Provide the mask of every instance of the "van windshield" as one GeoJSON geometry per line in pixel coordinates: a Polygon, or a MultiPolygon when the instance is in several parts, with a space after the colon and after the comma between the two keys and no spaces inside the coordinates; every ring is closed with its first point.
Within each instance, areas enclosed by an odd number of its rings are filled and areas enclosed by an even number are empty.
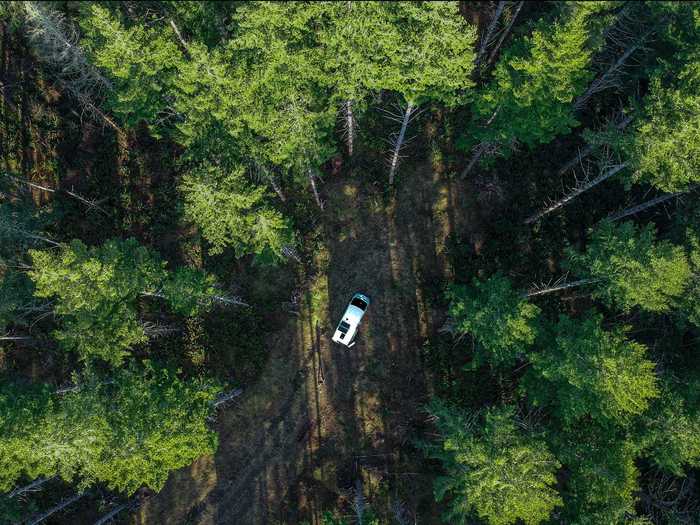
{"type": "Polygon", "coordinates": [[[343,333],[347,333],[350,327],[350,325],[344,321],[341,321],[339,325],[338,330],[342,332],[343,333]]]}
{"type": "Polygon", "coordinates": [[[358,298],[353,298],[350,304],[359,308],[364,311],[367,306],[367,304],[362,300],[358,298]]]}

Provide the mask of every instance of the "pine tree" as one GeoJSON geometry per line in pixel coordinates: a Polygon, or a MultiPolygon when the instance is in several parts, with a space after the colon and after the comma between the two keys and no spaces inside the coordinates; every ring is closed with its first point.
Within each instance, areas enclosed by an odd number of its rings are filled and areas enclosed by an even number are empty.
{"type": "Polygon", "coordinates": [[[430,407],[440,434],[440,442],[426,447],[430,455],[441,462],[446,474],[435,480],[435,497],[440,502],[448,496],[448,509],[443,517],[448,523],[467,524],[470,516],[475,515],[492,525],[508,525],[519,520],[528,525],[544,522],[562,502],[554,487],[556,479],[555,474],[560,465],[548,449],[544,441],[531,432],[522,431],[517,427],[513,407],[493,408],[486,410],[482,418],[470,417],[438,401],[434,401],[430,407]]]}
{"type": "Polygon", "coordinates": [[[624,311],[628,311],[637,306],[651,312],[667,312],[686,289],[690,276],[690,269],[684,250],[666,241],[656,241],[653,225],[648,225],[640,229],[630,222],[614,224],[607,221],[600,224],[593,233],[585,253],[579,253],[573,250],[568,250],[568,267],[577,275],[598,281],[593,296],[599,298],[606,304],[618,307],[624,311]]]}
{"type": "Polygon", "coordinates": [[[503,276],[497,275],[485,281],[475,280],[472,287],[454,285],[448,289],[447,297],[450,301],[449,314],[453,325],[451,331],[458,334],[470,333],[487,354],[487,361],[497,365],[512,365],[518,357],[524,354],[534,342],[538,332],[537,319],[540,311],[538,307],[530,303],[519,293],[512,289],[510,281],[503,276]]]}
{"type": "Polygon", "coordinates": [[[586,420],[574,426],[564,429],[554,428],[551,432],[552,449],[569,474],[562,492],[564,506],[561,516],[562,521],[574,525],[598,525],[604,523],[627,523],[626,519],[635,515],[636,494],[639,490],[638,479],[640,474],[635,462],[636,445],[625,438],[624,433],[596,425],[590,421],[586,420]]]}
{"type": "Polygon", "coordinates": [[[76,239],[57,252],[30,250],[34,268],[28,273],[35,286],[34,296],[42,298],[55,298],[54,312],[61,318],[62,326],[53,334],[66,350],[77,351],[83,359],[99,357],[115,366],[120,364],[133,346],[147,342],[147,335],[139,318],[138,299],[143,295],[153,295],[165,298],[176,312],[185,315],[194,315],[213,302],[216,294],[211,277],[196,270],[180,270],[173,275],[168,272],[159,256],[133,239],[108,241],[100,247],[88,247],[76,239]]]}
{"type": "Polygon", "coordinates": [[[631,416],[641,414],[648,408],[650,400],[658,396],[654,364],[645,357],[646,349],[643,345],[626,339],[622,329],[607,331],[602,328],[602,316],[589,313],[583,320],[577,320],[561,315],[551,335],[547,337],[544,351],[531,353],[530,358],[532,365],[525,377],[523,387],[530,400],[537,406],[551,406],[558,417],[568,425],[588,415],[601,424],[627,422],[631,416]]]}
{"type": "Polygon", "coordinates": [[[213,253],[221,253],[225,247],[232,247],[238,257],[250,253],[267,260],[284,257],[282,251],[285,246],[293,243],[291,230],[287,221],[276,211],[266,205],[264,200],[265,190],[261,187],[254,187],[244,179],[244,169],[240,167],[226,174],[213,167],[196,169],[184,178],[182,188],[184,194],[186,215],[199,226],[205,239],[211,244],[213,253]]]}
{"type": "Polygon", "coordinates": [[[502,55],[494,70],[491,82],[475,96],[472,122],[464,143],[469,148],[476,147],[472,161],[463,175],[474,165],[488,148],[496,148],[506,155],[510,146],[520,142],[529,147],[550,142],[557,135],[567,133],[577,124],[573,102],[592,78],[591,60],[593,53],[601,43],[601,27],[596,22],[598,16],[611,6],[606,2],[572,2],[565,5],[563,13],[554,24],[542,22],[530,35],[516,40],[502,55]]]}

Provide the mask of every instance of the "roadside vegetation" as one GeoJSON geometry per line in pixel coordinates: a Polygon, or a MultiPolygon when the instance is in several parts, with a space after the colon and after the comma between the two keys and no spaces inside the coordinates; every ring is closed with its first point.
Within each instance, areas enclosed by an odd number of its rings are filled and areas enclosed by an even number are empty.
{"type": "Polygon", "coordinates": [[[3,2],[0,13],[0,523],[304,523],[313,524],[693,524],[700,513],[700,210],[696,204],[700,173],[700,3],[607,1],[359,2],[3,2]],[[348,351],[330,343],[332,332],[351,295],[359,290],[373,299],[356,345],[348,351]]]}

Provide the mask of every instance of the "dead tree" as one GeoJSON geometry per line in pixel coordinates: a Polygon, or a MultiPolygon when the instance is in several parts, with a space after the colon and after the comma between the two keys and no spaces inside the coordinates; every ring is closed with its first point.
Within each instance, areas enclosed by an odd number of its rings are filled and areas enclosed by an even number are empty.
{"type": "Polygon", "coordinates": [[[310,166],[307,170],[309,182],[316,202],[319,208],[323,211],[324,209],[324,204],[319,195],[316,183],[316,178],[314,172],[310,166]]]}
{"type": "Polygon", "coordinates": [[[503,0],[500,0],[497,5],[495,13],[481,41],[480,46],[475,61],[475,70],[478,70],[488,48],[492,42],[495,35],[495,31],[499,21],[507,2],[503,0]]]}
{"type": "MultiPolygon", "coordinates": [[[[460,175],[461,178],[465,178],[471,171],[484,154],[495,154],[500,148],[500,144],[489,142],[481,142],[472,149],[473,153],[469,162],[460,175]]],[[[485,124],[485,127],[490,126],[500,111],[500,106],[494,112],[485,124]]]]}
{"type": "Polygon", "coordinates": [[[80,499],[89,493],[88,491],[84,492],[81,492],[67,498],[66,498],[53,507],[46,511],[35,517],[29,518],[26,522],[27,525],[37,525],[45,520],[57,512],[62,510],[80,499]]]}
{"type": "Polygon", "coordinates": [[[99,202],[90,200],[70,190],[66,190],[61,188],[55,189],[40,185],[24,179],[18,178],[6,173],[7,177],[20,184],[23,184],[31,188],[56,194],[64,194],[77,200],[87,206],[88,210],[96,209],[109,217],[109,214],[103,209],[99,207],[99,202]]]}
{"type": "Polygon", "coordinates": [[[592,96],[602,91],[618,85],[621,74],[627,62],[634,52],[641,48],[652,33],[657,29],[653,27],[644,32],[640,37],[636,38],[633,43],[627,46],[625,50],[610,66],[604,73],[593,81],[587,90],[574,101],[574,110],[579,111],[584,108],[587,103],[592,96]]]}
{"type": "Polygon", "coordinates": [[[511,32],[516,19],[520,12],[525,2],[524,0],[519,2],[512,15],[510,19],[508,24],[501,34],[496,44],[492,50],[490,54],[487,62],[484,69],[484,72],[488,71],[494,63],[499,50],[504,42],[507,38],[511,32]]]}
{"type": "Polygon", "coordinates": [[[218,408],[228,402],[238,397],[243,394],[243,389],[237,388],[230,392],[220,395],[218,399],[215,401],[213,403],[214,408],[218,408]]]}
{"type": "Polygon", "coordinates": [[[353,100],[347,100],[342,105],[341,127],[343,131],[343,135],[346,141],[346,144],[349,156],[352,156],[354,151],[354,144],[356,124],[353,108],[353,100]]]}
{"type": "Polygon", "coordinates": [[[138,506],[138,500],[131,500],[119,505],[103,516],[96,521],[93,525],[104,525],[114,519],[116,515],[123,511],[128,509],[132,509],[138,506]]]}
{"type": "Polygon", "coordinates": [[[272,172],[271,170],[255,161],[252,161],[251,175],[256,181],[266,183],[270,185],[282,202],[286,202],[286,198],[280,186],[276,176],[272,172]]]}
{"type": "Polygon", "coordinates": [[[389,186],[393,185],[396,171],[399,163],[401,150],[405,145],[407,141],[406,136],[406,132],[413,115],[415,114],[416,107],[412,103],[408,103],[401,117],[386,111],[392,120],[401,121],[401,127],[398,135],[393,135],[390,139],[390,143],[393,149],[390,161],[389,182],[389,186]]]}
{"type": "Polygon", "coordinates": [[[621,219],[641,212],[647,209],[662,203],[685,194],[687,192],[674,192],[676,193],[665,194],[652,199],[644,203],[631,207],[609,216],[607,220],[613,222],[621,219]]]}
{"type": "Polygon", "coordinates": [[[543,217],[566,205],[578,196],[603,182],[628,166],[627,161],[610,167],[602,171],[603,172],[592,180],[586,180],[581,183],[576,185],[572,190],[563,197],[535,214],[527,218],[523,223],[527,225],[532,224],[538,221],[543,217]]]}
{"type": "Polygon", "coordinates": [[[79,103],[86,112],[94,117],[98,117],[118,132],[122,131],[99,107],[98,101],[103,97],[104,93],[112,89],[111,85],[88,60],[78,43],[78,34],[74,27],[66,21],[61,14],[48,7],[46,3],[24,2],[23,6],[28,24],[28,32],[29,40],[38,59],[49,67],[60,85],[64,89],[79,103]]]}
{"type": "MultiPolygon", "coordinates": [[[[214,295],[207,298],[215,303],[228,306],[240,306],[249,307],[250,305],[244,301],[238,296],[234,296],[230,297],[221,295],[214,295]]],[[[160,290],[154,292],[148,291],[143,291],[139,294],[144,297],[153,297],[163,299],[167,299],[167,296],[160,290]]],[[[206,306],[208,302],[206,299],[200,302],[200,305],[206,306]]]]}
{"type": "Polygon", "coordinates": [[[7,498],[14,498],[22,495],[28,492],[35,492],[41,490],[41,487],[48,482],[55,479],[56,475],[52,477],[42,477],[38,478],[30,483],[21,487],[17,487],[7,494],[7,498]]]}
{"type": "Polygon", "coordinates": [[[570,289],[589,284],[593,284],[602,280],[600,279],[583,279],[566,283],[566,275],[551,284],[545,285],[536,285],[528,291],[523,293],[521,297],[528,298],[543,295],[559,291],[570,289]]]}
{"type": "MultiPolygon", "coordinates": [[[[598,146],[594,144],[590,144],[580,150],[578,154],[563,166],[562,166],[558,172],[558,176],[562,176],[575,167],[579,165],[583,160],[589,156],[596,150],[598,146]]],[[[628,115],[615,124],[614,123],[614,128],[619,131],[624,130],[634,119],[634,115],[628,115]]]]}

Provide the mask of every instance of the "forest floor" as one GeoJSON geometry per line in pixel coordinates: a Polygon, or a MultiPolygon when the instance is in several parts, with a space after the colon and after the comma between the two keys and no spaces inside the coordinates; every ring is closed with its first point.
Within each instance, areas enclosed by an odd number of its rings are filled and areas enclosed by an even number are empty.
{"type": "Polygon", "coordinates": [[[303,283],[298,315],[291,315],[266,337],[270,355],[260,377],[239,399],[220,412],[216,425],[221,443],[214,457],[203,457],[190,466],[172,474],[163,491],[145,501],[131,521],[136,524],[168,523],[213,524],[319,523],[323,511],[336,508],[349,510],[354,487],[361,481],[370,500],[388,506],[397,500],[412,512],[434,516],[431,479],[424,470],[429,466],[414,445],[426,425],[425,405],[430,396],[431,381],[422,360],[422,347],[446,319],[441,290],[451,273],[446,244],[453,231],[472,240],[478,252],[480,219],[468,187],[426,162],[404,165],[395,195],[388,197],[350,169],[323,184],[326,208],[317,227],[320,241],[311,270],[301,270],[303,283]],[[372,303],[362,325],[357,345],[349,350],[331,343],[330,336],[351,295],[358,290],[370,295],[372,303]]]}

